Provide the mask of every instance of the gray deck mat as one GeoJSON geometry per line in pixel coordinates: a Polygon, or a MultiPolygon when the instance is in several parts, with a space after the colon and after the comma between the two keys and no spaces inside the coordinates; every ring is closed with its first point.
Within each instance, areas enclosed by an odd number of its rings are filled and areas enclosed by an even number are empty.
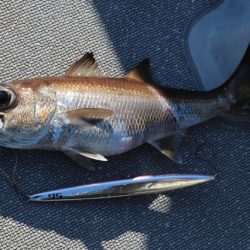
{"type": "MultiPolygon", "coordinates": [[[[15,160],[15,151],[18,159],[17,181],[24,191],[29,193],[89,182],[123,178],[146,174],[179,173],[210,173],[211,169],[207,164],[195,159],[194,152],[198,144],[203,142],[212,146],[217,154],[214,162],[221,173],[220,182],[164,194],[112,200],[49,204],[30,203],[22,204],[9,186],[4,177],[0,174],[0,249],[7,249],[232,249],[250,249],[250,222],[249,218],[250,204],[249,192],[250,188],[250,141],[249,130],[245,130],[226,126],[214,119],[192,129],[193,140],[185,139],[181,150],[186,164],[180,167],[171,162],[153,148],[146,145],[125,154],[111,158],[108,163],[96,163],[97,172],[89,172],[76,165],[63,154],[58,152],[24,151],[0,149],[1,167],[11,173],[15,160]]],[[[164,86],[181,87],[188,89],[197,89],[199,85],[190,68],[184,54],[184,32],[189,21],[204,8],[211,6],[217,2],[209,0],[193,1],[189,0],[167,1],[47,1],[30,0],[26,1],[11,1],[0,2],[0,82],[6,82],[16,79],[44,75],[61,75],[77,59],[86,51],[93,51],[104,75],[122,75],[147,56],[151,59],[152,70],[154,79],[164,86]]]]}

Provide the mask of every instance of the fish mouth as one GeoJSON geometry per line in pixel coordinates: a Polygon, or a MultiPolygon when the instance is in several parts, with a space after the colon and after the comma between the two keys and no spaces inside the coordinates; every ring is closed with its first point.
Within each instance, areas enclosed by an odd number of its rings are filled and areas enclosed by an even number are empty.
{"type": "Polygon", "coordinates": [[[0,129],[1,131],[4,127],[4,122],[5,118],[3,113],[2,115],[0,112],[0,129]]]}

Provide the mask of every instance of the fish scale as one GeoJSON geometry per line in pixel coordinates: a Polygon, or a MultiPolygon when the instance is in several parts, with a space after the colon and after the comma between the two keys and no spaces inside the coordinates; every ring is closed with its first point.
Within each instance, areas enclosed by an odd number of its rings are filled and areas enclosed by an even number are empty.
{"type": "MultiPolygon", "coordinates": [[[[56,90],[56,95],[59,103],[72,99],[67,97],[67,93],[73,96],[75,106],[64,104],[68,109],[64,110],[95,107],[100,107],[109,108],[115,112],[112,118],[107,118],[103,126],[107,123],[111,125],[110,131],[85,128],[78,128],[78,136],[62,133],[62,143],[58,142],[62,148],[66,140],[63,138],[67,137],[70,145],[83,148],[92,152],[94,151],[103,155],[110,155],[119,153],[135,147],[151,139],[158,139],[176,131],[179,127],[175,119],[181,119],[181,113],[174,116],[171,112],[175,106],[180,106],[184,112],[186,118],[183,122],[190,126],[198,122],[209,114],[217,100],[200,100],[199,103],[190,99],[175,100],[170,98],[165,100],[171,104],[162,103],[162,99],[155,95],[146,84],[139,83],[124,79],[100,78],[96,79],[88,78],[68,79],[70,78],[51,78],[46,80],[50,82],[50,87],[56,90]],[[201,108],[197,105],[204,105],[208,103],[207,109],[201,108]],[[170,110],[163,110],[166,106],[170,110]],[[120,88],[117,94],[118,85],[120,88]],[[135,84],[140,85],[135,88],[135,84]]],[[[225,105],[229,102],[225,98],[225,105]]]]}
{"type": "Polygon", "coordinates": [[[227,119],[244,120],[250,97],[250,90],[247,82],[249,78],[250,66],[249,59],[250,49],[248,49],[242,63],[232,76],[220,87],[209,92],[180,90],[167,88],[163,89],[153,82],[149,73],[149,63],[146,59],[124,78],[102,77],[92,54],[88,53],[81,59],[70,67],[65,76],[55,77],[40,77],[32,79],[15,81],[8,85],[1,86],[1,96],[8,101],[10,92],[15,102],[0,114],[3,125],[1,131],[0,144],[8,147],[21,148],[33,148],[65,151],[73,158],[80,155],[99,160],[106,160],[105,156],[115,155],[128,151],[145,143],[149,143],[165,155],[179,163],[182,162],[177,152],[180,142],[180,138],[185,129],[220,115],[228,115],[227,119]],[[8,93],[2,93],[8,87],[8,93]]]}
{"type": "MultiPolygon", "coordinates": [[[[121,153],[134,148],[146,142],[154,141],[163,138],[180,130],[180,128],[196,124],[200,122],[210,115],[216,115],[215,108],[217,104],[217,111],[224,109],[228,106],[228,102],[225,97],[218,107],[217,96],[212,97],[205,100],[198,96],[195,101],[187,95],[176,98],[167,92],[163,92],[159,89],[149,84],[126,78],[80,77],[47,77],[28,80],[21,82],[19,81],[15,83],[15,87],[20,92],[33,91],[35,96],[43,95],[44,101],[41,97],[41,105],[46,106],[49,100],[53,105],[51,93],[54,93],[55,98],[54,102],[55,107],[51,109],[51,113],[56,110],[52,120],[47,125],[49,128],[44,135],[39,134],[40,141],[32,142],[32,138],[25,148],[42,148],[58,150],[64,150],[69,147],[78,148],[84,151],[92,152],[106,156],[121,153]],[[71,110],[85,109],[86,108],[105,108],[113,111],[113,115],[106,118],[97,125],[88,123],[88,121],[79,121],[79,124],[71,124],[70,120],[65,119],[65,114],[71,110]]],[[[27,127],[27,117],[33,122],[34,117],[39,115],[44,122],[44,128],[47,120],[46,116],[42,113],[32,115],[32,94],[29,101],[26,105],[30,113],[28,117],[23,108],[21,114],[18,114],[19,124],[23,124],[27,127]]],[[[40,133],[36,128],[37,124],[33,124],[32,133],[40,133]]]]}
{"type": "MultiPolygon", "coordinates": [[[[144,135],[149,136],[148,134],[151,129],[151,125],[158,123],[165,123],[168,118],[167,113],[162,110],[161,104],[146,87],[144,84],[138,83],[141,85],[142,91],[138,88],[128,88],[135,83],[130,81],[122,80],[122,84],[118,81],[107,78],[98,79],[96,86],[92,79],[78,79],[70,79],[69,83],[64,78],[50,78],[51,83],[50,86],[56,91],[56,95],[59,103],[65,102],[67,93],[71,94],[76,92],[79,94],[73,94],[75,97],[75,107],[73,107],[71,102],[70,108],[73,109],[95,107],[102,107],[109,108],[115,111],[114,115],[110,118],[107,118],[107,122],[111,125],[111,129],[107,133],[107,129],[92,132],[86,132],[86,129],[79,129],[80,136],[78,138],[74,138],[74,144],[88,148],[88,150],[94,150],[105,155],[115,153],[117,152],[104,152],[103,148],[106,144],[106,151],[114,151],[108,148],[115,143],[117,146],[117,142],[130,144],[137,143],[141,144],[145,138],[144,135]],[[118,84],[125,88],[117,93],[115,92],[118,88],[118,84]],[[132,143],[124,138],[133,138],[136,142],[132,143]],[[121,94],[122,90],[127,95],[121,94]],[[101,87],[101,91],[97,92],[101,87]],[[102,85],[99,84],[101,80],[102,85]],[[109,105],[102,105],[106,103],[109,105]],[[108,101],[110,98],[112,101],[108,101]]],[[[126,145],[121,145],[122,150],[127,150],[126,145]]],[[[68,135],[66,136],[69,138],[72,136],[68,135]]],[[[105,121],[103,126],[106,126],[105,121]]]]}

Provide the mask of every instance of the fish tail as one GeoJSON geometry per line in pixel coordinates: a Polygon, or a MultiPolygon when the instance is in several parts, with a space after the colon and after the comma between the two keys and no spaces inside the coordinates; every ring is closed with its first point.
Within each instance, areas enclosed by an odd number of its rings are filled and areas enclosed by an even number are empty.
{"type": "Polygon", "coordinates": [[[223,119],[233,124],[242,125],[250,125],[250,45],[249,45],[242,60],[237,68],[231,76],[225,83],[222,87],[225,92],[228,96],[230,100],[231,104],[230,110],[225,113],[221,115],[223,119]]]}

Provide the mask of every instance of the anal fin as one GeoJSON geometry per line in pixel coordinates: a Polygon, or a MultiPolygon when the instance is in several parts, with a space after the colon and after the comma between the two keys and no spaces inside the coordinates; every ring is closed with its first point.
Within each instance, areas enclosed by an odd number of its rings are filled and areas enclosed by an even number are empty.
{"type": "Polygon", "coordinates": [[[165,155],[172,160],[178,163],[178,164],[182,164],[183,163],[182,158],[179,152],[178,151],[180,146],[181,140],[181,134],[177,133],[179,134],[174,134],[164,138],[156,141],[153,141],[147,142],[151,145],[157,149],[163,154],[165,155]]]}

